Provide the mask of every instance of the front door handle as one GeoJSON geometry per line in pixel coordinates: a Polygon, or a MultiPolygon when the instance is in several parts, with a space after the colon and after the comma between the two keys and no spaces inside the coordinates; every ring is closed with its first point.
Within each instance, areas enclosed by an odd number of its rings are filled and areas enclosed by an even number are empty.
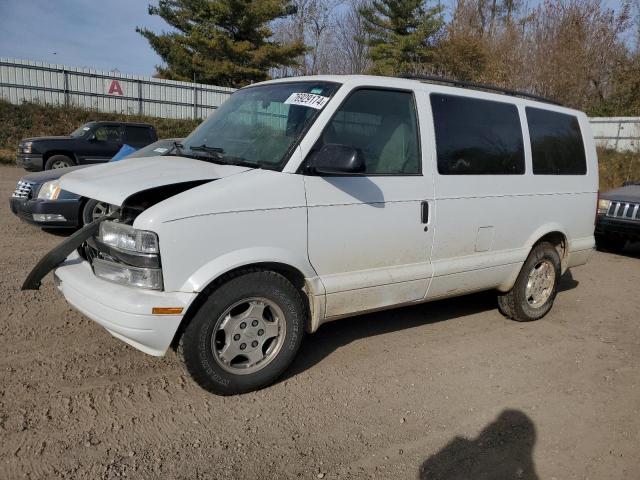
{"type": "Polygon", "coordinates": [[[429,221],[429,205],[428,201],[422,201],[421,204],[421,222],[426,225],[429,221]]]}

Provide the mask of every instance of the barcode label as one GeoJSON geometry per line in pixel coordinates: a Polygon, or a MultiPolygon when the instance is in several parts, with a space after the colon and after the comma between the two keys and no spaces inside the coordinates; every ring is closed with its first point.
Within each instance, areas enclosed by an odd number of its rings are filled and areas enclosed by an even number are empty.
{"type": "Polygon", "coordinates": [[[317,109],[322,109],[329,99],[329,97],[308,93],[292,93],[284,103],[289,104],[304,106],[317,109]]]}

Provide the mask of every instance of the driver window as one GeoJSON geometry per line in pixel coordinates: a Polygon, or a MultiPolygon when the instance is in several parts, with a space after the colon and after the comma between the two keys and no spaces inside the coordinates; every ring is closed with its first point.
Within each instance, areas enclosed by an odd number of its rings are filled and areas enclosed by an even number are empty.
{"type": "Polygon", "coordinates": [[[94,138],[98,141],[103,141],[108,142],[119,143],[121,139],[121,136],[119,127],[113,126],[102,126],[97,128],[94,132],[94,138]]]}
{"type": "Polygon", "coordinates": [[[412,93],[374,89],[359,89],[350,95],[326,127],[316,146],[317,150],[326,144],[340,144],[361,150],[366,164],[365,174],[400,175],[419,174],[421,170],[415,104],[412,93]]]}

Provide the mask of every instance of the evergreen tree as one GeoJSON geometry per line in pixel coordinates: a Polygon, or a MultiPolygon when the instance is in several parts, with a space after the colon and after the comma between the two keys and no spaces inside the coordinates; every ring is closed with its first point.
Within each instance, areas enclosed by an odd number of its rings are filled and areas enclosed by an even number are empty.
{"type": "Polygon", "coordinates": [[[402,73],[415,73],[424,72],[432,59],[436,41],[444,26],[441,6],[427,7],[426,0],[373,0],[359,10],[365,21],[365,30],[368,35],[365,41],[369,48],[369,57],[372,62],[371,73],[390,75],[402,73]]]}
{"type": "Polygon", "coordinates": [[[159,15],[173,28],[169,31],[158,34],[142,27],[135,29],[145,37],[167,66],[157,67],[159,78],[188,81],[232,87],[239,87],[269,78],[269,69],[279,67],[296,65],[296,58],[305,52],[306,47],[299,42],[283,45],[271,40],[272,32],[269,26],[270,22],[294,13],[289,0],[160,0],[157,6],[149,5],[149,15],[159,15]]]}

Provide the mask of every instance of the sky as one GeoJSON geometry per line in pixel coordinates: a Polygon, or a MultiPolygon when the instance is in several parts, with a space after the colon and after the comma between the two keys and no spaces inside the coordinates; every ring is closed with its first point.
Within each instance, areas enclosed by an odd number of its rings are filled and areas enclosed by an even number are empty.
{"type": "Polygon", "coordinates": [[[0,0],[0,57],[48,62],[77,67],[86,67],[109,71],[116,69],[122,73],[144,75],[152,75],[161,60],[150,47],[146,39],[135,31],[136,26],[145,27],[157,32],[169,27],[160,17],[147,15],[149,0],[0,0]]]}
{"type": "MultiPolygon", "coordinates": [[[[0,0],[0,57],[56,63],[77,67],[86,67],[109,71],[117,70],[124,74],[152,75],[161,61],[144,38],[135,31],[136,25],[160,32],[168,27],[160,17],[148,15],[147,6],[156,0],[0,0]]],[[[618,9],[623,0],[605,0],[605,5],[618,9]]],[[[528,0],[529,6],[537,4],[539,0],[528,0]]]]}

